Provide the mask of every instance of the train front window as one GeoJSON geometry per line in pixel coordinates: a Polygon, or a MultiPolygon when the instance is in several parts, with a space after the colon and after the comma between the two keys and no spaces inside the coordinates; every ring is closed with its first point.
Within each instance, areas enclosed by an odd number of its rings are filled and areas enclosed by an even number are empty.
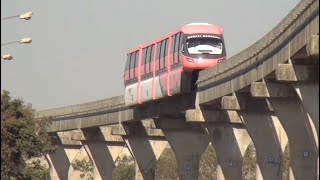
{"type": "Polygon", "coordinates": [[[188,39],[186,43],[186,48],[189,54],[222,54],[223,49],[223,45],[221,40],[217,38],[190,38],[192,39],[188,39]]]}

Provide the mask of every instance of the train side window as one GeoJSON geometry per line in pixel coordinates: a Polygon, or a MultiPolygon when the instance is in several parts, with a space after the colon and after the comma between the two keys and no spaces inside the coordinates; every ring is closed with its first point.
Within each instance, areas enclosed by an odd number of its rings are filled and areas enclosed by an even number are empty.
{"type": "Polygon", "coordinates": [[[134,53],[131,53],[130,56],[130,69],[133,69],[134,67],[134,53]]]}
{"type": "Polygon", "coordinates": [[[161,57],[161,53],[162,45],[161,47],[162,42],[158,42],[158,43],[157,47],[158,45],[157,52],[157,59],[159,60],[161,57]]]}
{"type": "Polygon", "coordinates": [[[135,52],[135,56],[134,60],[135,58],[134,63],[134,77],[137,77],[136,70],[135,70],[138,64],[139,55],[139,51],[137,51],[135,52]]]}
{"type": "MultiPolygon", "coordinates": [[[[134,62],[135,64],[134,60],[135,62],[134,57],[134,52],[130,54],[130,72],[134,70],[134,62]]],[[[131,72],[130,74],[130,77],[128,78],[132,79],[134,76],[135,75],[131,76],[131,72]]]]}
{"type": "Polygon", "coordinates": [[[165,68],[166,66],[166,60],[168,45],[168,39],[164,39],[166,40],[163,40],[163,45],[162,43],[163,48],[162,57],[163,63],[163,67],[161,68],[165,68]]]}
{"type": "Polygon", "coordinates": [[[175,59],[174,63],[178,63],[178,58],[179,54],[178,50],[179,42],[179,38],[180,38],[179,34],[180,33],[176,34],[175,44],[175,48],[174,52],[178,54],[177,55],[175,59]]]}
{"type": "Polygon", "coordinates": [[[147,48],[144,48],[142,52],[142,64],[146,64],[146,60],[147,54],[146,56],[147,51],[147,48]]]}
{"type": "Polygon", "coordinates": [[[164,41],[163,39],[160,44],[161,48],[160,47],[159,61],[159,69],[163,69],[162,63],[163,59],[164,50],[165,46],[164,41]]]}
{"type": "Polygon", "coordinates": [[[165,49],[164,56],[167,56],[168,52],[168,47],[169,39],[166,39],[165,42],[165,46],[166,48],[165,49]]]}
{"type": "Polygon", "coordinates": [[[157,70],[157,65],[159,67],[158,68],[159,70],[160,68],[160,62],[161,48],[161,42],[158,42],[157,45],[157,52],[156,61],[159,61],[155,63],[158,64],[158,65],[157,64],[156,67],[157,70]]]}
{"type": "Polygon", "coordinates": [[[144,60],[145,67],[144,65],[145,70],[145,74],[149,73],[150,69],[149,71],[149,66],[148,62],[149,64],[150,54],[151,46],[150,46],[145,49],[147,49],[146,52],[146,56],[144,60]]]}
{"type": "Polygon", "coordinates": [[[172,61],[174,64],[175,60],[175,45],[176,35],[177,35],[176,33],[173,37],[172,35],[171,44],[171,52],[169,52],[173,55],[172,56],[173,61],[172,61]]]}
{"type": "Polygon", "coordinates": [[[150,72],[152,72],[152,62],[154,55],[154,45],[155,47],[154,43],[151,47],[150,52],[149,65],[150,72]]]}
{"type": "Polygon", "coordinates": [[[135,75],[136,60],[138,60],[136,58],[137,52],[133,52],[131,55],[131,56],[130,60],[131,58],[130,62],[131,60],[130,65],[130,69],[133,73],[133,76],[129,78],[133,79],[135,76],[135,75]]]}
{"type": "Polygon", "coordinates": [[[171,53],[174,53],[175,42],[176,34],[172,36],[171,39],[171,53]]]}
{"type": "Polygon", "coordinates": [[[144,60],[144,64],[147,64],[149,62],[150,52],[151,47],[150,46],[146,48],[145,56],[144,60]]]}
{"type": "Polygon", "coordinates": [[[128,71],[128,76],[130,80],[130,68],[131,63],[130,59],[131,61],[130,57],[131,59],[131,54],[129,54],[128,53],[127,58],[126,71],[128,71]]]}
{"type": "Polygon", "coordinates": [[[178,56],[176,62],[177,63],[181,62],[180,61],[180,56],[181,48],[180,50],[182,38],[181,33],[182,32],[178,33],[178,39],[176,41],[176,49],[178,53],[178,56]]]}
{"type": "Polygon", "coordinates": [[[125,69],[126,72],[129,68],[130,66],[130,54],[127,54],[127,59],[125,69]]]}

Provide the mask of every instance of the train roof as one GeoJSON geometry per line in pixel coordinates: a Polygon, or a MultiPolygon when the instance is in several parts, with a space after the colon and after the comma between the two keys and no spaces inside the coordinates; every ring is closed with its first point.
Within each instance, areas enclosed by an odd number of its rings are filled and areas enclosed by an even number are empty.
{"type": "Polygon", "coordinates": [[[185,34],[214,34],[219,35],[223,34],[224,31],[222,27],[217,25],[213,25],[208,23],[189,23],[176,30],[152,41],[145,44],[143,44],[129,50],[128,53],[129,54],[140,49],[140,48],[144,48],[156,43],[157,43],[167,38],[176,33],[181,32],[185,34]]]}

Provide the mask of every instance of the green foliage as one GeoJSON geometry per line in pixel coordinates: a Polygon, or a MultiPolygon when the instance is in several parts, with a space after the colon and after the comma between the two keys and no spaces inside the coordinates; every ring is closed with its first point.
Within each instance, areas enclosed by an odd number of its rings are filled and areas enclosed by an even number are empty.
{"type": "MultiPolygon", "coordinates": [[[[32,109],[30,104],[26,105],[24,103],[21,99],[14,99],[10,97],[10,93],[7,91],[3,91],[1,94],[1,163],[1,179],[9,179],[16,178],[20,179],[25,176],[23,173],[25,172],[26,166],[25,160],[34,157],[39,157],[47,153],[54,151],[54,147],[48,142],[50,142],[47,134],[43,131],[45,123],[42,122],[40,123],[34,121],[34,117],[35,111],[32,109]]],[[[36,179],[36,177],[32,179],[36,179]]]]}
{"type": "Polygon", "coordinates": [[[115,164],[117,164],[118,165],[114,168],[112,176],[112,180],[133,180],[135,177],[135,167],[134,162],[132,158],[133,157],[123,156],[122,158],[118,157],[115,164]]]}
{"type": "Polygon", "coordinates": [[[178,177],[177,168],[177,164],[176,159],[174,153],[171,148],[166,148],[163,152],[159,159],[157,163],[156,172],[155,171],[156,180],[176,180],[178,177]]]}
{"type": "Polygon", "coordinates": [[[246,180],[254,180],[256,176],[256,165],[257,161],[256,156],[256,151],[254,145],[251,143],[248,147],[245,153],[243,160],[243,179],[246,180]]]}
{"type": "Polygon", "coordinates": [[[200,162],[199,169],[199,180],[216,180],[217,178],[216,168],[217,166],[217,160],[216,155],[214,149],[212,145],[209,145],[206,150],[203,154],[200,162]]]}
{"type": "Polygon", "coordinates": [[[50,180],[50,173],[48,168],[42,165],[41,164],[39,160],[35,161],[31,161],[33,162],[27,164],[26,168],[24,170],[23,175],[23,179],[26,180],[50,180]]]}
{"type": "Polygon", "coordinates": [[[71,163],[71,165],[74,169],[75,170],[81,172],[80,177],[82,178],[80,179],[93,180],[93,162],[91,160],[87,161],[84,159],[81,160],[75,160],[75,161],[71,163]]]}

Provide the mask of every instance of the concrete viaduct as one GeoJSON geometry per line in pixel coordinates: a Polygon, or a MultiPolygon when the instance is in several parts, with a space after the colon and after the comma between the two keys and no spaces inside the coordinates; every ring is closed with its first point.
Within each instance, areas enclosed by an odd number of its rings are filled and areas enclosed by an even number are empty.
{"type": "Polygon", "coordinates": [[[290,178],[297,180],[314,180],[318,178],[319,95],[319,0],[302,0],[277,26],[258,41],[238,54],[224,61],[215,67],[201,71],[197,83],[197,92],[176,96],[137,106],[126,107],[122,96],[60,108],[38,111],[36,118],[41,119],[51,117],[51,123],[47,130],[54,138],[59,147],[58,152],[46,156],[50,166],[52,179],[72,179],[70,173],[70,163],[80,151],[90,158],[94,164],[94,173],[95,179],[110,180],[115,160],[124,146],[128,147],[136,162],[136,179],[153,180],[157,161],[168,142],[174,152],[177,160],[179,179],[184,180],[198,180],[199,161],[202,154],[210,142],[214,147],[219,165],[217,170],[219,180],[241,180],[244,153],[250,142],[254,144],[257,156],[257,179],[272,180],[278,180],[283,179],[279,173],[280,159],[287,145],[290,150],[290,178]]]}

